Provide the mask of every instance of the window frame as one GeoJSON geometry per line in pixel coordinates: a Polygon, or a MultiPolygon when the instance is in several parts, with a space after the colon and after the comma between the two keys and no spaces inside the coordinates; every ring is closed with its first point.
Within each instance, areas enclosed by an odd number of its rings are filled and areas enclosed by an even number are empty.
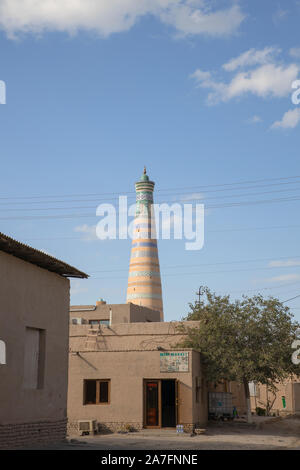
{"type": "Polygon", "coordinates": [[[24,352],[23,378],[22,388],[25,390],[40,390],[44,389],[45,376],[46,362],[46,329],[37,328],[32,326],[25,326],[24,352]],[[29,381],[28,374],[30,372],[27,368],[28,352],[28,346],[29,346],[27,334],[30,334],[30,331],[38,333],[37,349],[36,374],[36,379],[34,383],[29,381]]]}
{"type": "Polygon", "coordinates": [[[103,319],[97,320],[99,319],[91,319],[87,321],[89,322],[88,323],[91,327],[96,326],[108,326],[109,324],[109,319],[103,319]]]}
{"type": "Polygon", "coordinates": [[[83,404],[84,406],[93,405],[109,405],[111,401],[110,399],[111,387],[111,380],[109,379],[84,379],[83,384],[83,404]],[[96,394],[95,399],[96,397],[95,403],[87,403],[86,400],[86,383],[89,382],[96,382],[96,394]],[[100,401],[101,398],[100,393],[100,383],[107,383],[108,385],[108,394],[107,392],[108,397],[108,401],[104,402],[100,401]]]}

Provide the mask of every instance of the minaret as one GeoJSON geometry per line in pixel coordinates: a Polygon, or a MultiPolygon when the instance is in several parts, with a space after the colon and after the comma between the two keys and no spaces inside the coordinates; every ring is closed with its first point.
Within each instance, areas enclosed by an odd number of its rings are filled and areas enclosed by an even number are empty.
{"type": "Polygon", "coordinates": [[[144,167],[144,172],[139,181],[135,183],[136,193],[136,211],[133,230],[133,236],[127,294],[127,303],[130,302],[156,310],[160,311],[161,321],[163,321],[163,312],[162,293],[159,262],[157,244],[153,206],[153,192],[155,183],[150,180],[144,167]]]}

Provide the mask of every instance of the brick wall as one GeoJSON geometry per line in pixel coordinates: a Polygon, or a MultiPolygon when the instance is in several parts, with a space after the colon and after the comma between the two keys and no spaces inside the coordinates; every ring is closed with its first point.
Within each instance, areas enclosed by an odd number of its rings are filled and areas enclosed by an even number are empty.
{"type": "MultiPolygon", "coordinates": [[[[143,422],[123,422],[105,422],[97,423],[97,428],[99,433],[114,433],[122,431],[130,430],[135,431],[139,431],[143,429],[143,422]]],[[[68,421],[68,435],[74,435],[79,434],[78,423],[77,421],[68,421]]]]}
{"type": "MultiPolygon", "coordinates": [[[[103,422],[99,423],[98,421],[97,426],[99,434],[110,433],[124,432],[132,431],[136,432],[138,431],[142,431],[144,427],[142,422],[103,422]]],[[[78,421],[68,421],[68,436],[79,435],[78,425],[78,421]]],[[[199,427],[203,428],[203,424],[182,423],[183,427],[185,433],[192,433],[195,428],[199,427]]]]}
{"type": "Polygon", "coordinates": [[[14,424],[0,425],[0,449],[20,448],[33,445],[46,445],[55,442],[63,441],[66,437],[67,419],[56,421],[47,421],[32,423],[14,424]]]}

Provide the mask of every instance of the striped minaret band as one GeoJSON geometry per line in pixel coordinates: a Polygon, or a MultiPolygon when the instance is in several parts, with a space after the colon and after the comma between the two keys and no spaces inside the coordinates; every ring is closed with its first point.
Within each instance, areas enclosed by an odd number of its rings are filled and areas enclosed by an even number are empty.
{"type": "Polygon", "coordinates": [[[133,237],[129,270],[129,274],[127,294],[127,301],[159,311],[161,315],[161,321],[163,321],[163,312],[162,293],[159,262],[155,226],[155,221],[153,207],[153,198],[154,182],[150,181],[145,168],[144,173],[139,181],[135,184],[136,190],[136,213],[134,222],[133,237]]]}

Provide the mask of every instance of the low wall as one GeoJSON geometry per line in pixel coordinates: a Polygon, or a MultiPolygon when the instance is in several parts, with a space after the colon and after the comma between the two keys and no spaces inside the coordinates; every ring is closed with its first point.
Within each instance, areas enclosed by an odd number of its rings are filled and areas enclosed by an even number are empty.
{"type": "MultiPolygon", "coordinates": [[[[142,422],[98,422],[97,425],[98,432],[101,434],[109,433],[126,432],[134,432],[143,431],[144,427],[142,422]]],[[[68,424],[68,436],[74,436],[79,434],[78,423],[77,421],[69,421],[68,424]]],[[[191,433],[198,427],[203,427],[203,423],[194,424],[192,423],[182,423],[184,432],[187,433],[191,433]]],[[[161,428],[162,431],[165,428],[161,428]]]]}
{"type": "Polygon", "coordinates": [[[47,445],[52,443],[62,441],[66,438],[67,420],[54,421],[47,421],[31,423],[14,424],[0,425],[0,449],[4,450],[9,449],[20,448],[33,445],[47,445]]]}

